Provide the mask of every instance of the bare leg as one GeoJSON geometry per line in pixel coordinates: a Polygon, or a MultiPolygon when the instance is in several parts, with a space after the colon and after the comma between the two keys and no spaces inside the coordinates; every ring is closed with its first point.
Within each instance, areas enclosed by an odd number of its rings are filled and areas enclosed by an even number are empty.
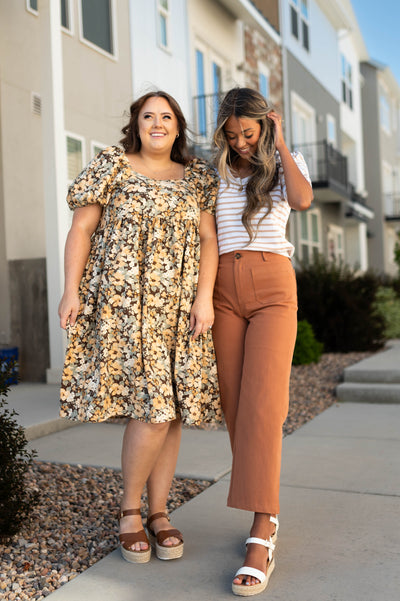
{"type": "MultiPolygon", "coordinates": [[[[165,511],[167,499],[176,467],[180,444],[181,436],[181,420],[176,420],[171,423],[166,437],[160,453],[147,481],[147,487],[149,506],[149,515],[156,513],[165,511]]],[[[152,528],[156,534],[161,530],[166,530],[170,528],[170,524],[166,518],[159,518],[152,523],[152,528]]],[[[164,547],[179,543],[178,539],[173,537],[166,539],[163,543],[164,547]]]]}
{"type": "MultiPolygon", "coordinates": [[[[268,549],[257,544],[249,544],[247,547],[246,557],[243,565],[250,566],[265,572],[268,556],[268,549]]],[[[271,514],[255,513],[252,527],[250,531],[250,536],[267,539],[275,532],[276,526],[269,519],[271,514]]],[[[240,575],[233,580],[234,584],[245,585],[253,585],[259,583],[259,579],[246,575],[240,575]]]]}
{"type": "MultiPolygon", "coordinates": [[[[121,460],[124,490],[121,505],[122,510],[140,508],[141,497],[145,484],[157,462],[170,428],[170,422],[159,424],[146,423],[131,419],[126,426],[123,440],[121,460]]],[[[140,516],[125,516],[120,523],[120,533],[137,532],[142,529],[142,522],[140,516]]],[[[130,548],[137,551],[148,548],[147,543],[136,543],[130,548]]]]}

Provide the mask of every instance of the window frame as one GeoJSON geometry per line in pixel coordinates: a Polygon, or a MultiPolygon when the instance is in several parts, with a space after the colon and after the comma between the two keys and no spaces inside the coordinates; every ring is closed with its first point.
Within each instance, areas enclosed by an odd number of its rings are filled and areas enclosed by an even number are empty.
{"type": "MultiPolygon", "coordinates": [[[[39,9],[36,9],[32,8],[31,4],[31,0],[26,0],[26,10],[30,13],[35,16],[39,16],[39,9]]],[[[39,3],[39,0],[38,1],[39,3]]],[[[39,7],[39,4],[38,5],[39,7]]]]}
{"type": "Polygon", "coordinates": [[[260,61],[258,61],[258,84],[260,93],[268,100],[270,96],[270,70],[266,64],[260,61]],[[266,79],[267,89],[267,93],[265,96],[261,88],[261,77],[263,77],[266,79]]]}
{"type": "Polygon", "coordinates": [[[333,224],[329,224],[328,228],[327,237],[327,257],[329,262],[337,262],[342,263],[345,259],[345,235],[344,228],[340,226],[333,224]],[[334,253],[332,256],[330,245],[333,244],[333,249],[334,253]],[[341,237],[341,245],[340,249],[338,242],[341,237]]]}
{"type": "Polygon", "coordinates": [[[392,132],[392,112],[391,107],[390,96],[386,88],[381,84],[379,86],[379,120],[381,129],[386,133],[390,135],[392,132]],[[383,117],[383,110],[382,99],[386,100],[386,107],[385,107],[387,123],[383,117]]]}
{"type": "Polygon", "coordinates": [[[334,116],[328,113],[326,116],[326,125],[327,127],[326,132],[326,136],[327,142],[333,146],[333,148],[337,148],[337,133],[336,120],[334,116]],[[330,134],[330,126],[333,126],[334,132],[334,136],[333,140],[330,134]]]}
{"type": "Polygon", "coordinates": [[[208,141],[216,120],[216,115],[218,111],[220,95],[224,88],[224,84],[226,73],[226,61],[213,48],[197,39],[194,46],[194,51],[195,97],[200,96],[204,96],[204,103],[196,98],[195,117],[195,127],[202,142],[208,141]],[[200,90],[199,82],[199,66],[198,55],[202,55],[202,82],[203,91],[200,90]],[[220,89],[216,90],[215,68],[219,69],[219,77],[220,89]],[[209,101],[212,95],[212,102],[209,101]],[[213,120],[212,129],[210,126],[213,120]]]}
{"type": "Polygon", "coordinates": [[[307,264],[312,264],[315,257],[315,250],[318,254],[322,254],[322,236],[321,213],[319,208],[312,207],[304,211],[296,213],[298,220],[297,218],[298,243],[300,259],[303,261],[307,261],[307,264]],[[316,217],[318,240],[317,242],[312,240],[313,222],[313,217],[316,217]],[[303,237],[302,219],[307,219],[307,238],[303,237]],[[307,247],[308,251],[308,255],[307,259],[305,258],[304,247],[307,247]]]}
{"type": "Polygon", "coordinates": [[[171,38],[170,33],[170,16],[171,12],[170,7],[170,0],[167,0],[168,4],[168,8],[166,9],[162,5],[162,0],[156,0],[156,7],[157,29],[157,38],[158,46],[165,51],[171,52],[171,48],[170,41],[171,38]],[[166,45],[162,41],[162,37],[161,18],[164,18],[166,26],[166,45]]]}
{"type": "Polygon", "coordinates": [[[100,152],[106,148],[107,148],[107,144],[104,144],[95,140],[91,140],[90,145],[90,159],[92,159],[100,152]],[[98,149],[100,150],[95,150],[98,149]]]}
{"type": "Polygon", "coordinates": [[[69,186],[79,174],[83,169],[86,162],[86,141],[84,137],[74,132],[69,131],[65,130],[64,133],[65,137],[66,151],[67,164],[66,167],[67,185],[69,186]],[[81,146],[81,165],[79,170],[77,174],[72,178],[69,177],[68,166],[68,137],[72,140],[80,142],[81,146]]]}
{"type": "Polygon", "coordinates": [[[348,60],[344,53],[340,53],[341,66],[340,70],[341,90],[341,102],[347,106],[350,110],[354,111],[354,103],[353,80],[353,66],[348,60]]]}
{"type": "Polygon", "coordinates": [[[289,10],[290,30],[291,34],[299,43],[306,52],[310,53],[310,8],[308,0],[289,0],[289,10]],[[296,28],[296,32],[293,31],[294,18],[295,18],[296,28]],[[306,14],[302,11],[303,7],[306,7],[306,14]]]}
{"type": "Polygon", "coordinates": [[[73,1],[71,0],[65,0],[66,4],[68,19],[69,23],[69,27],[65,27],[61,22],[61,31],[71,36],[74,34],[74,14],[73,1]]]}
{"type": "Polygon", "coordinates": [[[116,20],[117,16],[116,4],[116,0],[108,0],[110,4],[111,26],[111,32],[113,51],[114,52],[110,53],[94,43],[84,37],[83,27],[82,0],[79,0],[78,3],[79,25],[79,36],[80,42],[99,53],[108,58],[114,61],[118,61],[118,44],[116,20]]]}

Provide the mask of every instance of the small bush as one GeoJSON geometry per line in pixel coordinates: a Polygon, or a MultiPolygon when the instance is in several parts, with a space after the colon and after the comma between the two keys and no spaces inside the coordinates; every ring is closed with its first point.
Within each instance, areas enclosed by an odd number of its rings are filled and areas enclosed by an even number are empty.
{"type": "Polygon", "coordinates": [[[377,291],[376,295],[375,304],[374,304],[376,312],[383,318],[385,325],[384,335],[387,339],[396,338],[400,338],[400,297],[397,296],[395,290],[390,287],[380,287],[377,291]]]}
{"type": "Polygon", "coordinates": [[[318,363],[319,360],[323,351],[323,344],[317,341],[311,326],[307,320],[301,320],[298,324],[297,337],[292,361],[293,365],[300,365],[312,363],[318,363]]]}
{"type": "Polygon", "coordinates": [[[380,283],[379,277],[371,271],[357,276],[345,263],[328,262],[322,255],[312,265],[302,266],[297,275],[299,306],[299,320],[306,319],[311,325],[317,339],[323,343],[325,352],[343,352],[375,350],[383,346],[385,339],[384,333],[385,325],[384,320],[381,315],[376,312],[374,304],[376,293],[380,283]]]}
{"type": "Polygon", "coordinates": [[[8,382],[12,374],[14,365],[3,363],[0,370],[0,540],[4,541],[17,534],[28,519],[32,510],[37,504],[39,500],[39,492],[26,490],[25,475],[32,462],[36,452],[27,450],[27,442],[23,427],[18,425],[14,418],[16,414],[15,410],[6,409],[6,397],[9,390],[8,382]]]}

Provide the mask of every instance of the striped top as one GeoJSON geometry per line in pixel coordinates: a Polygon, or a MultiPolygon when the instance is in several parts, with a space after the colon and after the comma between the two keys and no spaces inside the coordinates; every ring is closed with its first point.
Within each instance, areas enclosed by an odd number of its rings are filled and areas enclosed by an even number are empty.
{"type": "MultiPolygon", "coordinates": [[[[246,202],[246,194],[245,189],[249,176],[243,179],[232,177],[232,181],[228,185],[225,180],[220,179],[220,184],[217,201],[216,214],[219,254],[223,254],[237,250],[250,250],[271,252],[289,257],[293,257],[294,247],[286,238],[286,227],[291,209],[288,203],[283,169],[277,152],[279,164],[279,177],[276,186],[271,190],[272,208],[270,213],[262,221],[253,240],[249,245],[249,236],[241,220],[242,215],[246,202]]],[[[303,156],[300,152],[293,152],[292,156],[300,170],[309,183],[311,182],[307,166],[303,156]]],[[[251,222],[255,233],[259,219],[266,209],[264,208],[254,216],[251,222]]]]}

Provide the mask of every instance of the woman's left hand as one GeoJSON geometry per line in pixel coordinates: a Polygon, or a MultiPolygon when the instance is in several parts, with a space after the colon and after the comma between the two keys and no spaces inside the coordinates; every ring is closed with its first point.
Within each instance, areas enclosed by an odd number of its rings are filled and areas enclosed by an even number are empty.
{"type": "Polygon", "coordinates": [[[279,152],[280,147],[285,144],[282,127],[282,117],[276,112],[272,111],[267,115],[270,120],[274,122],[275,132],[275,146],[279,152]]]}
{"type": "Polygon", "coordinates": [[[201,334],[205,334],[212,327],[214,320],[214,312],[212,300],[208,301],[203,301],[197,298],[196,298],[192,306],[190,314],[190,329],[192,338],[195,338],[201,334]]]}

